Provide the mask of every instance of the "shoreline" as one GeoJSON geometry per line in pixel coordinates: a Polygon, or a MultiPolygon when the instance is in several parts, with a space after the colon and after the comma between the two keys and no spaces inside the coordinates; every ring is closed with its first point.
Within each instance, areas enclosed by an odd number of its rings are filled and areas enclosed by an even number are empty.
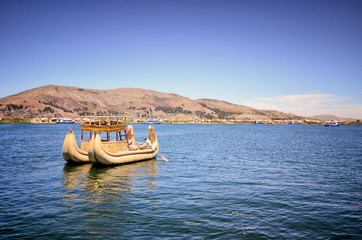
{"type": "MultiPolygon", "coordinates": [[[[243,121],[217,120],[191,121],[186,121],[168,120],[161,123],[164,124],[238,124],[273,125],[323,125],[326,123],[323,121],[300,121],[296,123],[292,120],[271,121],[266,121],[262,123],[255,123],[255,121],[243,121]]],[[[35,119],[25,118],[0,118],[0,124],[12,124],[16,123],[27,124],[55,124],[56,122],[49,120],[40,121],[35,119]]],[[[357,121],[352,122],[344,121],[344,125],[361,125],[362,121],[357,121]]],[[[127,122],[134,124],[148,124],[143,121],[132,121],[127,122]]],[[[75,122],[75,124],[79,124],[81,122],[75,122]]]]}

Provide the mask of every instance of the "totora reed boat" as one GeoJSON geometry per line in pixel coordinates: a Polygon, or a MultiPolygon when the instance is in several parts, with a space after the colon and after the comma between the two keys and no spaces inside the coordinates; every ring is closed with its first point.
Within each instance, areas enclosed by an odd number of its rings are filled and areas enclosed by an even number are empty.
{"type": "Polygon", "coordinates": [[[116,117],[106,117],[89,117],[81,119],[81,148],[78,147],[73,130],[70,127],[70,132],[67,133],[63,144],[63,156],[66,161],[74,163],[90,163],[106,165],[111,165],[135,162],[155,158],[158,153],[159,147],[158,140],[153,126],[149,126],[148,139],[147,143],[143,142],[136,142],[132,125],[126,125],[126,118],[116,117]],[[115,137],[114,135],[111,141],[111,134],[115,132],[115,137]]]}

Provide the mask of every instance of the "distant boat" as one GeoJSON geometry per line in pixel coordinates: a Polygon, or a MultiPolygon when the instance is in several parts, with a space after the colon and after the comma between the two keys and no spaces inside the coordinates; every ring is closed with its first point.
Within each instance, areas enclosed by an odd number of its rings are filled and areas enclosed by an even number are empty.
{"type": "Polygon", "coordinates": [[[338,127],[341,125],[337,122],[333,121],[329,121],[325,123],[325,126],[328,127],[338,127]]]}
{"type": "Polygon", "coordinates": [[[265,123],[261,120],[257,120],[253,121],[253,124],[263,124],[265,123]]]}
{"type": "Polygon", "coordinates": [[[74,120],[70,119],[58,119],[60,120],[55,123],[60,124],[73,124],[76,122],[74,120]]]}
{"type": "Polygon", "coordinates": [[[161,121],[158,119],[149,119],[144,123],[147,124],[161,124],[161,121]]]}

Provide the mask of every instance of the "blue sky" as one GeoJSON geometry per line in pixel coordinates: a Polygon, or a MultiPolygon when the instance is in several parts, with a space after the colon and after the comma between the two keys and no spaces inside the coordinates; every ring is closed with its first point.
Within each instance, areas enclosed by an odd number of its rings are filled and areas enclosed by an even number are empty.
{"type": "Polygon", "coordinates": [[[0,98],[28,89],[50,84],[73,86],[97,89],[110,89],[124,87],[136,87],[177,94],[193,99],[212,98],[263,109],[273,109],[307,116],[330,113],[338,116],[362,118],[362,1],[343,0],[257,1],[220,1],[108,1],[24,1],[0,0],[0,98]]]}

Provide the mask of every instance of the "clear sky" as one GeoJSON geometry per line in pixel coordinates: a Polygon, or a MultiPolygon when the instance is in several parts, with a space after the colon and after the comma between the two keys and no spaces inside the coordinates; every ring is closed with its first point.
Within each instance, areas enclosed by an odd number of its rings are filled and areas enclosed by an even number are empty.
{"type": "Polygon", "coordinates": [[[123,87],[136,87],[177,94],[193,99],[212,98],[263,109],[273,109],[307,116],[330,113],[338,116],[362,118],[362,0],[297,0],[289,1],[230,0],[180,1],[173,0],[121,1],[86,1],[80,0],[72,1],[0,0],[0,98],[28,89],[50,84],[99,89],[111,89],[123,87]]]}

